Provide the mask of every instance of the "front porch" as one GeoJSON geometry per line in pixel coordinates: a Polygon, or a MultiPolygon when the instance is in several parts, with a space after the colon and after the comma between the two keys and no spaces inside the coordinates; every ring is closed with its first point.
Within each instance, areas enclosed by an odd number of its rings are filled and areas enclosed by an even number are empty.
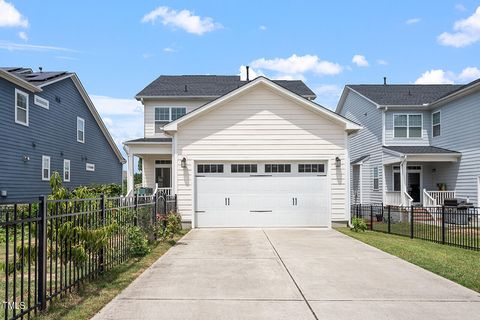
{"type": "Polygon", "coordinates": [[[458,167],[458,159],[461,154],[451,151],[432,147],[402,147],[409,152],[402,152],[401,147],[384,147],[383,173],[385,182],[383,185],[383,200],[384,204],[401,206],[422,205],[426,207],[432,207],[444,205],[444,199],[458,198],[455,189],[458,167]]]}
{"type": "Polygon", "coordinates": [[[127,194],[130,195],[140,188],[147,188],[152,190],[152,192],[159,192],[169,195],[173,194],[173,176],[172,163],[174,163],[172,155],[172,145],[171,138],[143,138],[124,142],[124,148],[128,157],[127,182],[127,194]],[[134,185],[135,165],[135,158],[141,159],[142,163],[142,181],[141,185],[134,185]]]}

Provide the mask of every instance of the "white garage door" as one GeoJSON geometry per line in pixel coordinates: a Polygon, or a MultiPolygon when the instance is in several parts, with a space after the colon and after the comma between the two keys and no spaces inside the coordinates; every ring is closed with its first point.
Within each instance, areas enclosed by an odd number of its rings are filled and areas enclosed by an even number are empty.
{"type": "Polygon", "coordinates": [[[240,177],[224,176],[201,176],[196,178],[196,226],[201,227],[283,227],[330,226],[330,208],[328,184],[326,176],[310,175],[312,176],[244,176],[240,177]]]}

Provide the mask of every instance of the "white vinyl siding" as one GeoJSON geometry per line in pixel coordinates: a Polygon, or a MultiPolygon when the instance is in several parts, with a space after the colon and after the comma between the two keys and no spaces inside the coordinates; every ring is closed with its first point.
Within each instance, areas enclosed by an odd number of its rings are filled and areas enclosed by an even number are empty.
{"type": "Polygon", "coordinates": [[[432,137],[436,137],[441,135],[441,112],[439,111],[435,111],[437,112],[432,113],[432,137]]]}
{"type": "Polygon", "coordinates": [[[77,117],[77,141],[83,143],[85,142],[85,121],[83,118],[77,117]]]}
{"type": "Polygon", "coordinates": [[[42,156],[42,180],[45,181],[49,181],[50,177],[50,171],[51,161],[50,156],[44,156],[46,155],[42,156]]]}
{"type": "Polygon", "coordinates": [[[27,126],[29,125],[29,95],[17,89],[15,89],[15,122],[22,125],[27,126]]]}
{"type": "Polygon", "coordinates": [[[289,160],[305,161],[310,164],[316,161],[328,162],[329,178],[332,220],[346,220],[345,177],[346,151],[344,126],[333,122],[299,105],[282,95],[263,86],[259,86],[229,101],[206,114],[189,122],[180,128],[176,135],[177,145],[177,153],[187,158],[187,168],[181,168],[181,157],[177,157],[176,165],[177,179],[177,190],[179,210],[185,220],[191,220],[193,211],[193,174],[194,162],[211,161],[230,161],[234,163],[239,160],[270,163],[274,161],[287,164],[289,160]],[[342,168],[335,168],[335,160],[337,156],[342,160],[342,168]]]}
{"type": "Polygon", "coordinates": [[[71,171],[70,160],[66,159],[64,159],[63,174],[63,181],[66,182],[70,182],[71,176],[71,171]]]}

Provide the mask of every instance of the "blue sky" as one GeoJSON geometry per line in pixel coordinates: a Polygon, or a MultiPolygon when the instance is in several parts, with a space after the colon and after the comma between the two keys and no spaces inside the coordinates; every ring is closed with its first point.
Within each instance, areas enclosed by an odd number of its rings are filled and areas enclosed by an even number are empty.
{"type": "Polygon", "coordinates": [[[331,108],[335,106],[343,86],[348,83],[381,83],[386,75],[389,83],[464,83],[480,77],[480,1],[228,1],[59,1],[0,0],[0,64],[6,66],[42,67],[46,70],[66,70],[76,72],[88,91],[117,142],[143,136],[142,108],[132,97],[151,81],[161,74],[239,74],[241,65],[250,65],[254,71],[272,78],[302,79],[318,94],[317,102],[331,108]]]}

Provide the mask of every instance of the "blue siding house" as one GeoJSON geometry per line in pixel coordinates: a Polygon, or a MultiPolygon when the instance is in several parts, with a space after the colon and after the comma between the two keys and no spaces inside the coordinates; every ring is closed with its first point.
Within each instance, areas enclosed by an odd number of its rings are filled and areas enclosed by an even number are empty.
{"type": "Polygon", "coordinates": [[[395,205],[403,205],[422,204],[426,206],[442,206],[446,198],[455,198],[480,206],[480,79],[465,85],[391,85],[386,83],[378,85],[346,85],[337,108],[337,112],[362,125],[364,129],[348,137],[349,149],[351,160],[351,203],[381,203],[395,205]]]}
{"type": "Polygon", "coordinates": [[[35,72],[26,68],[0,68],[0,203],[7,203],[28,201],[50,193],[49,179],[54,170],[61,174],[64,186],[71,188],[82,185],[113,183],[122,183],[122,168],[125,161],[88,96],[76,74],[65,72],[35,72]]]}

